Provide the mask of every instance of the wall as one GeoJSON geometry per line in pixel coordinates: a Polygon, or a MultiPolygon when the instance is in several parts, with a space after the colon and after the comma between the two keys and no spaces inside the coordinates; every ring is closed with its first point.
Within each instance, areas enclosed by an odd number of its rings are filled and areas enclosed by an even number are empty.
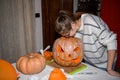
{"type": "Polygon", "coordinates": [[[102,1],[101,12],[101,16],[103,20],[104,20],[112,31],[117,34],[118,49],[118,53],[116,65],[117,68],[120,69],[120,19],[119,21],[120,17],[120,11],[119,7],[120,3],[120,0],[104,0],[102,1]]]}
{"type": "Polygon", "coordinates": [[[35,19],[36,23],[36,39],[37,51],[38,51],[43,48],[43,43],[42,30],[42,18],[41,5],[41,0],[35,0],[35,13],[40,13],[40,17],[39,17],[35,19]]]}
{"type": "Polygon", "coordinates": [[[73,7],[73,12],[76,12],[78,5],[77,7],[78,3],[78,0],[74,0],[73,7]]]}

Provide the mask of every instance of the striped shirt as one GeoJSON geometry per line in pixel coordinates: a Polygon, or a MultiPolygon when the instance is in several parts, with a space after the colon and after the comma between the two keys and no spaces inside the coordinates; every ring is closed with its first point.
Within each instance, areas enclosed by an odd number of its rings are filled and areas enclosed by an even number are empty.
{"type": "Polygon", "coordinates": [[[115,50],[117,49],[117,45],[116,34],[109,30],[108,26],[107,25],[101,18],[91,14],[83,14],[81,17],[81,25],[79,31],[77,31],[75,37],[77,37],[83,40],[84,50],[84,57],[85,61],[86,61],[93,65],[97,67],[106,68],[107,66],[107,50],[115,50]]]}

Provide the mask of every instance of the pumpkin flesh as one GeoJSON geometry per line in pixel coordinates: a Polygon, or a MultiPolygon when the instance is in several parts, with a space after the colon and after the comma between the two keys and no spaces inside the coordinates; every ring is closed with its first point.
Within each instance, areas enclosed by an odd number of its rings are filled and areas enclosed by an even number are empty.
{"type": "Polygon", "coordinates": [[[53,53],[49,51],[45,51],[44,54],[45,59],[48,60],[52,60],[53,58],[53,53]]]}

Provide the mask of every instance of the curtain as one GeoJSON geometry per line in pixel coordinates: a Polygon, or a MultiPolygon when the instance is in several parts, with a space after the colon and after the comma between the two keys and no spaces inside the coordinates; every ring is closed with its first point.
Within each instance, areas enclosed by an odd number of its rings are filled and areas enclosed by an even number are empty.
{"type": "Polygon", "coordinates": [[[4,59],[12,63],[12,62],[16,62],[16,61],[19,57],[24,55],[30,52],[31,52],[35,51],[36,47],[35,42],[35,25],[34,8],[34,0],[0,0],[0,10],[1,8],[0,15],[0,58],[3,59],[4,59]]]}

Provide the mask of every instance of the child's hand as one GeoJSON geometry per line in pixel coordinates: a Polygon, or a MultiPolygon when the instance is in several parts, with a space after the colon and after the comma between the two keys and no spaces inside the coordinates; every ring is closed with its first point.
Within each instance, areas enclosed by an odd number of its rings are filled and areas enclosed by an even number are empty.
{"type": "Polygon", "coordinates": [[[113,70],[108,70],[108,72],[107,70],[108,74],[111,74],[109,75],[120,77],[120,73],[117,72],[113,70]]]}

